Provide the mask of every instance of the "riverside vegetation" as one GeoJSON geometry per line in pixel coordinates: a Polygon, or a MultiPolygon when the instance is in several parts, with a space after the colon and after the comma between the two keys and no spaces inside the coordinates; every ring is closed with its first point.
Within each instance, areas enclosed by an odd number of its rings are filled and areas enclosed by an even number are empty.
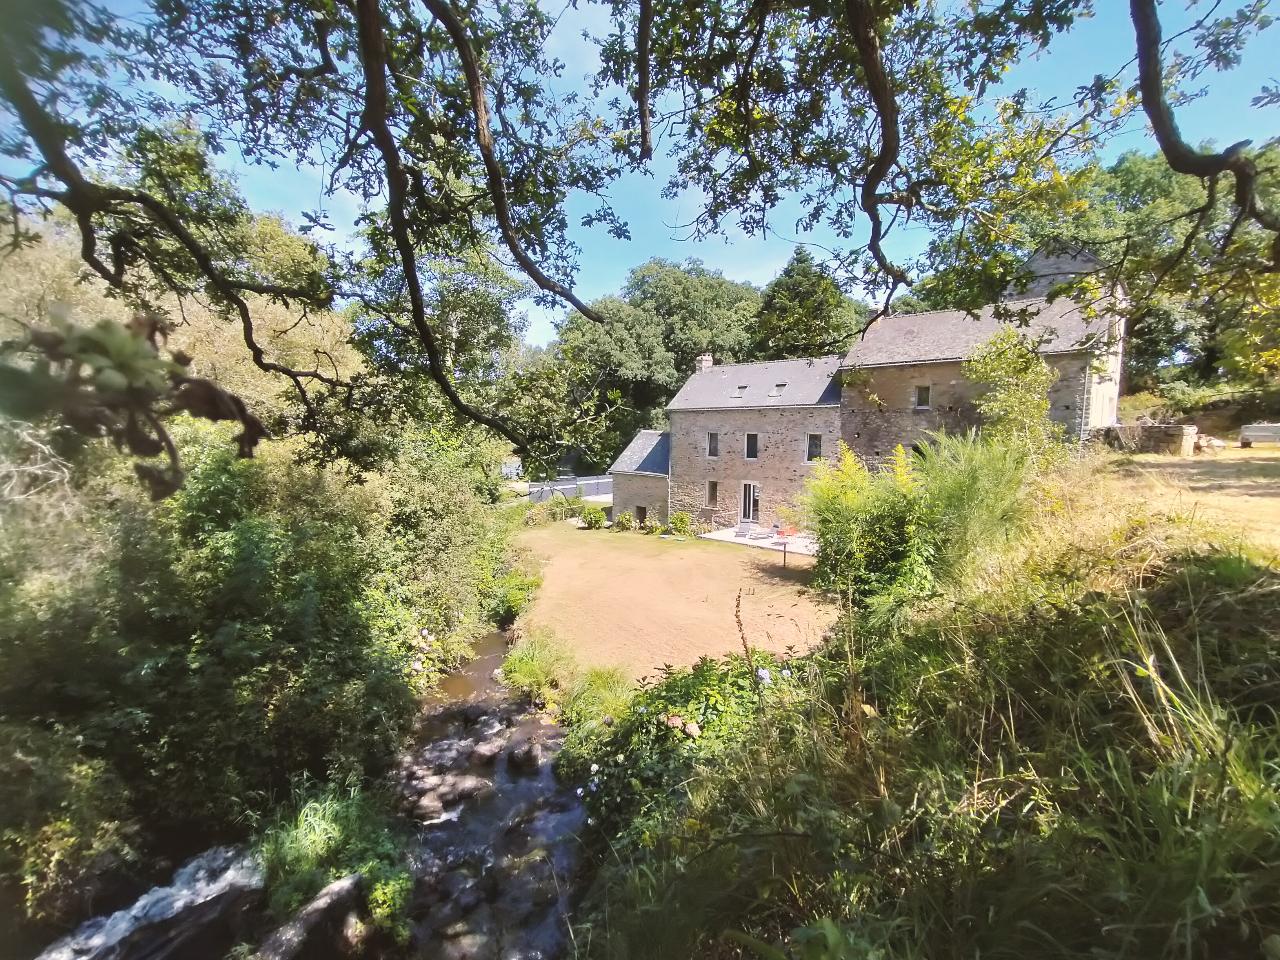
{"type": "MultiPolygon", "coordinates": [[[[498,505],[503,445],[433,409],[383,412],[395,429],[367,418],[343,426],[363,452],[358,464],[318,445],[344,439],[299,437],[281,386],[225,343],[236,335],[214,312],[187,305],[176,341],[201,344],[203,358],[279,436],[250,459],[237,459],[229,427],[178,417],[169,429],[186,473],[182,488],[153,503],[134,477],[130,458],[100,441],[86,441],[51,422],[2,421],[0,530],[0,870],[6,923],[16,920],[33,948],[88,916],[122,906],[185,858],[214,843],[248,841],[260,847],[275,912],[286,915],[330,880],[357,870],[365,875],[370,917],[393,932],[407,892],[403,840],[381,782],[409,738],[423,692],[469,655],[472,640],[515,617],[536,584],[509,547],[521,515],[498,505]]],[[[64,303],[72,326],[126,309],[91,283],[77,283],[73,252],[53,233],[5,271],[5,314],[38,325],[48,302],[64,303]]],[[[279,351],[325,351],[350,374],[366,368],[349,345],[351,317],[328,311],[284,323],[271,345],[279,351]]],[[[255,227],[287,251],[299,243],[270,220],[255,227]]]]}

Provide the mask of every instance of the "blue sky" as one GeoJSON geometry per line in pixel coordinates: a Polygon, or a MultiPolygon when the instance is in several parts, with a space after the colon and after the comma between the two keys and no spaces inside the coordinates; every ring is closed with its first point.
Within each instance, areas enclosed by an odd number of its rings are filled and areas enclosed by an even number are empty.
{"type": "MultiPolygon", "coordinates": [[[[656,256],[679,261],[694,256],[733,279],[763,285],[782,268],[798,242],[826,243],[830,238],[822,229],[799,237],[793,227],[800,211],[797,204],[783,204],[774,219],[772,235],[749,237],[734,229],[721,237],[692,242],[682,227],[696,211],[696,196],[670,200],[659,196],[671,170],[659,141],[651,173],[624,176],[611,190],[612,205],[630,226],[631,240],[616,240],[600,229],[577,228],[570,234],[582,249],[576,292],[586,300],[619,290],[630,268],[656,256]]],[[[1178,109],[1177,116],[1185,137],[1192,142],[1211,140],[1224,144],[1252,137],[1258,142],[1280,134],[1280,108],[1255,110],[1248,100],[1280,75],[1274,53],[1279,26],[1254,38],[1239,68],[1224,74],[1206,74],[1201,80],[1207,95],[1178,109]]],[[[1027,86],[1040,100],[1051,95],[1068,100],[1075,88],[1099,73],[1111,74],[1133,56],[1133,37],[1126,4],[1120,0],[1097,0],[1098,13],[1055,41],[1050,49],[1019,65],[1008,76],[1009,91],[1027,86]]],[[[316,209],[321,203],[319,171],[268,171],[244,167],[233,169],[254,209],[280,212],[296,224],[301,210],[316,209]]],[[[597,68],[593,48],[581,39],[583,29],[602,34],[607,28],[603,9],[588,4],[583,11],[567,8],[548,49],[567,64],[561,83],[568,89],[597,68]]],[[[554,321],[566,312],[529,305],[526,339],[540,345],[554,336],[554,321]]],[[[1104,159],[1130,149],[1155,150],[1155,145],[1145,124],[1136,121],[1105,148],[1104,159]]],[[[338,196],[323,201],[335,227],[351,223],[359,207],[354,197],[338,196]]],[[[927,242],[927,234],[907,231],[892,237],[891,254],[912,255],[927,242]]],[[[1171,36],[1190,21],[1182,2],[1162,4],[1166,36],[1171,36]]],[[[585,200],[569,204],[575,219],[592,205],[585,200]]]]}

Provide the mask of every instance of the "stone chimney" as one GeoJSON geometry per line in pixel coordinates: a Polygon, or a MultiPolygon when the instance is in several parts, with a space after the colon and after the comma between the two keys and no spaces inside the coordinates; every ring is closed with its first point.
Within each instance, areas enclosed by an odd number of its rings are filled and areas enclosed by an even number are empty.
{"type": "Polygon", "coordinates": [[[713,355],[710,353],[704,353],[697,357],[695,363],[695,372],[701,372],[710,369],[713,365],[713,355]]]}

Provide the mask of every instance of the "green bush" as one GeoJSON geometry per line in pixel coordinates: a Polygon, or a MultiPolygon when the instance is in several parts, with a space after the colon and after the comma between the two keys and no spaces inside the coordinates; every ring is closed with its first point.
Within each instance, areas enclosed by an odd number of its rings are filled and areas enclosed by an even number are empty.
{"type": "Polygon", "coordinates": [[[565,497],[557,495],[547,501],[549,513],[552,520],[561,521],[580,517],[586,507],[586,503],[581,496],[565,497]]]}
{"type": "Polygon", "coordinates": [[[224,429],[190,426],[175,430],[189,474],[183,489],[158,505],[143,500],[124,460],[106,455],[83,463],[83,485],[6,505],[0,547],[0,694],[8,736],[0,765],[26,784],[23,763],[64,788],[37,791],[21,803],[0,803],[1,872],[26,888],[29,915],[71,919],[59,890],[93,887],[95,874],[158,845],[179,851],[214,834],[233,837],[270,812],[298,775],[340,781],[377,775],[391,761],[411,727],[419,695],[442,670],[457,662],[493,616],[510,617],[525,603],[534,583],[509,561],[506,523],[484,499],[470,441],[436,434],[409,436],[395,461],[357,486],[338,471],[301,466],[286,446],[265,446],[253,460],[236,460],[224,429]]]}
{"type": "Polygon", "coordinates": [[[835,460],[819,462],[801,498],[808,526],[815,531],[818,543],[815,583],[859,609],[873,603],[891,605],[928,594],[937,580],[963,569],[984,545],[1000,542],[1016,530],[1018,520],[1025,514],[1024,484],[1028,464],[1027,453],[1020,444],[1003,443],[971,433],[963,436],[937,435],[914,456],[898,447],[885,470],[872,471],[843,446],[835,460]]]}
{"type": "Polygon", "coordinates": [[[646,518],[644,522],[640,525],[641,532],[652,535],[662,533],[665,528],[663,524],[654,518],[646,518]]]}
{"type": "Polygon", "coordinates": [[[581,515],[582,525],[585,528],[591,530],[603,529],[607,521],[607,515],[603,508],[594,504],[589,504],[583,510],[581,515]]]}
{"type": "Polygon", "coordinates": [[[692,532],[692,520],[689,514],[685,512],[675,512],[669,517],[668,526],[671,533],[678,536],[689,536],[692,532]]]}
{"type": "Polygon", "coordinates": [[[613,530],[621,532],[625,532],[633,530],[635,526],[635,520],[633,514],[627,511],[623,511],[615,516],[613,523],[613,530]]]}
{"type": "Polygon", "coordinates": [[[1063,435],[1063,427],[1051,420],[1049,391],[1059,375],[1046,362],[1034,343],[1012,327],[1005,327],[963,363],[963,372],[968,379],[987,388],[977,399],[976,404],[983,421],[983,432],[991,441],[1024,448],[1037,458],[1059,455],[1063,435]]]}

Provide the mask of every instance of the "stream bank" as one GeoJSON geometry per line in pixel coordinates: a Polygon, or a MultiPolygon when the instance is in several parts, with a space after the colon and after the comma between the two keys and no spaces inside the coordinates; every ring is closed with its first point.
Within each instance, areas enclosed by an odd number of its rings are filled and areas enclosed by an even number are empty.
{"type": "Polygon", "coordinates": [[[448,960],[553,960],[569,951],[568,914],[583,862],[578,838],[587,816],[572,787],[558,782],[551,766],[564,732],[532,707],[512,702],[495,676],[507,649],[508,634],[494,631],[476,644],[475,657],[444,681],[424,706],[413,742],[390,777],[413,839],[406,854],[414,882],[409,911],[409,943],[401,947],[369,935],[363,921],[358,874],[334,882],[284,926],[273,931],[266,914],[261,871],[242,851],[215,848],[185,863],[169,885],[154,888],[125,910],[89,921],[39,954],[41,960],[159,960],[193,957],[222,957],[238,943],[255,943],[261,957],[415,957],[448,960]]]}

